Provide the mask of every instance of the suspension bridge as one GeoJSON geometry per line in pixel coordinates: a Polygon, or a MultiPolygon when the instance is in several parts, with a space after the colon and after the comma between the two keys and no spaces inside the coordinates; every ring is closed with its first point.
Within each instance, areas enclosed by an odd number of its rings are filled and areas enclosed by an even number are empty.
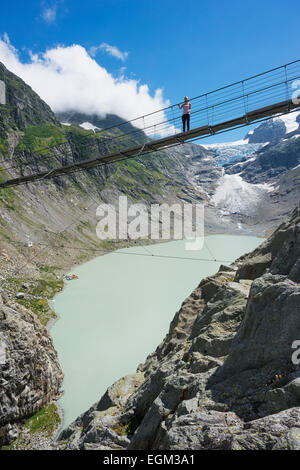
{"type": "MultiPolygon", "coordinates": [[[[300,108],[299,98],[295,97],[295,88],[299,88],[296,81],[300,79],[300,59],[198,96],[191,99],[191,130],[187,132],[181,132],[181,112],[176,104],[111,127],[103,129],[93,134],[100,142],[103,134],[103,140],[115,149],[108,154],[78,161],[68,165],[63,165],[43,171],[8,179],[0,183],[0,188],[5,188],[66,175],[130,158],[138,157],[182,144],[199,140],[207,137],[268,119],[274,116],[289,113],[300,108]],[[128,144],[128,137],[137,144],[128,144]]],[[[51,147],[44,147],[48,152],[51,147]]]]}

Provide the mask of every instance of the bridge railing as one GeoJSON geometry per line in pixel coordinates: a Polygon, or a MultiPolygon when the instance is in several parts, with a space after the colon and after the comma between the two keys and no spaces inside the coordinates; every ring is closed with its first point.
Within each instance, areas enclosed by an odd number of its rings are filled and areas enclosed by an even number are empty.
{"type": "MultiPolygon", "coordinates": [[[[265,72],[218,89],[198,96],[190,100],[192,107],[190,115],[190,129],[205,126],[211,126],[240,117],[245,116],[252,111],[280,102],[291,100],[296,87],[300,90],[300,81],[298,85],[296,80],[300,80],[300,59],[265,72]]],[[[129,135],[135,141],[141,143],[160,138],[178,134],[182,132],[182,112],[176,104],[165,108],[136,118],[114,127],[104,129],[96,133],[97,137],[102,137],[122,147],[127,145],[129,135]],[[119,135],[115,135],[114,128],[118,128],[119,135]],[[119,130],[125,130],[120,134],[119,130]]]]}
{"type": "MultiPolygon", "coordinates": [[[[191,128],[195,128],[203,126],[213,126],[219,123],[247,115],[251,111],[283,101],[287,101],[292,98],[296,85],[300,90],[300,83],[297,85],[296,81],[300,79],[300,61],[298,60],[293,62],[224,87],[217,90],[200,95],[190,100],[192,107],[190,119],[190,124],[191,128]]],[[[130,121],[130,123],[138,129],[131,131],[131,135],[140,137],[143,133],[149,138],[158,138],[182,132],[181,117],[182,113],[176,104],[170,107],[130,121]]]]}
{"type": "MultiPolygon", "coordinates": [[[[300,60],[295,61],[207,93],[202,94],[190,100],[192,106],[190,118],[190,128],[193,129],[206,126],[211,127],[243,116],[246,122],[248,113],[261,108],[291,99],[296,89],[300,90],[300,60]]],[[[103,129],[95,133],[95,137],[99,142],[104,141],[113,149],[124,151],[136,144],[143,144],[153,139],[180,134],[182,130],[182,112],[176,104],[166,108],[138,117],[113,127],[103,129]]],[[[24,157],[24,164],[27,158],[46,164],[49,158],[49,168],[52,160],[41,150],[37,155],[24,157]]],[[[26,174],[26,165],[20,168],[19,164],[15,167],[10,164],[6,163],[6,167],[2,165],[4,171],[16,168],[26,174]]],[[[65,156],[64,143],[60,155],[65,156]]],[[[86,148],[89,144],[85,142],[81,147],[86,148]]],[[[59,153],[59,149],[55,148],[56,154],[59,153]]]]}

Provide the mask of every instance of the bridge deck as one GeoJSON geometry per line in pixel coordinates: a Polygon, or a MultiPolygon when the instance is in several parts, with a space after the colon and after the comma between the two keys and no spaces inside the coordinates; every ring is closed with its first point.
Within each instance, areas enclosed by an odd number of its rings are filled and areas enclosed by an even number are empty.
{"type": "Polygon", "coordinates": [[[273,105],[260,108],[228,121],[209,126],[201,126],[184,133],[180,133],[156,140],[152,140],[143,144],[122,151],[111,153],[102,157],[95,158],[64,166],[54,169],[31,175],[14,178],[0,183],[0,188],[5,188],[44,179],[49,179],[58,176],[71,173],[77,171],[95,167],[101,165],[105,165],[127,158],[131,158],[162,149],[178,144],[182,144],[196,138],[208,136],[243,125],[270,117],[276,114],[282,114],[287,113],[299,107],[299,104],[294,104],[291,100],[278,102],[273,105]]]}

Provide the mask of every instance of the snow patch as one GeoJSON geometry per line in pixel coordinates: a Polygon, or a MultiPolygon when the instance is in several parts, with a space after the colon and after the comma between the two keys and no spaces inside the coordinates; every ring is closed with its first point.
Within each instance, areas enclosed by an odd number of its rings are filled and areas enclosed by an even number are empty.
{"type": "Polygon", "coordinates": [[[201,144],[201,146],[207,149],[216,148],[223,148],[236,146],[245,145],[249,143],[249,139],[244,139],[236,141],[232,142],[228,142],[211,144],[204,144],[206,145],[201,144]]]}
{"type": "Polygon", "coordinates": [[[248,158],[246,161],[242,162],[238,162],[232,165],[232,167],[238,166],[242,166],[249,163],[250,162],[255,161],[257,157],[258,156],[253,156],[255,157],[248,158]]]}
{"type": "Polygon", "coordinates": [[[274,121],[279,120],[283,121],[283,122],[285,125],[286,129],[286,133],[289,133],[294,131],[298,129],[299,125],[299,124],[296,120],[297,116],[299,116],[300,115],[300,111],[295,111],[297,112],[290,112],[289,114],[283,115],[276,117],[274,117],[274,121]]]}
{"type": "Polygon", "coordinates": [[[239,174],[231,175],[225,174],[222,178],[220,178],[218,186],[214,194],[211,199],[214,204],[221,210],[224,215],[235,213],[246,215],[250,215],[255,214],[262,198],[266,193],[274,190],[273,186],[269,184],[251,184],[243,180],[239,174]]]}
{"type": "Polygon", "coordinates": [[[298,139],[296,138],[300,137],[300,134],[296,135],[294,135],[290,137],[288,137],[284,139],[281,140],[283,141],[289,141],[293,139],[298,139]]]}
{"type": "Polygon", "coordinates": [[[93,131],[101,129],[88,122],[84,122],[80,124],[80,128],[81,127],[86,130],[93,130],[93,131]]]}

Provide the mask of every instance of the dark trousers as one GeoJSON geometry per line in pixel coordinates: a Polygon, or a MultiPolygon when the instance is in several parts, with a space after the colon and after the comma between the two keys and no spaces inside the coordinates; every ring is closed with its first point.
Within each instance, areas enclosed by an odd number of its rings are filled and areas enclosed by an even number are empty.
{"type": "Polygon", "coordinates": [[[190,129],[190,114],[183,114],[182,116],[183,132],[185,132],[186,122],[187,124],[187,131],[191,130],[190,129]]]}

